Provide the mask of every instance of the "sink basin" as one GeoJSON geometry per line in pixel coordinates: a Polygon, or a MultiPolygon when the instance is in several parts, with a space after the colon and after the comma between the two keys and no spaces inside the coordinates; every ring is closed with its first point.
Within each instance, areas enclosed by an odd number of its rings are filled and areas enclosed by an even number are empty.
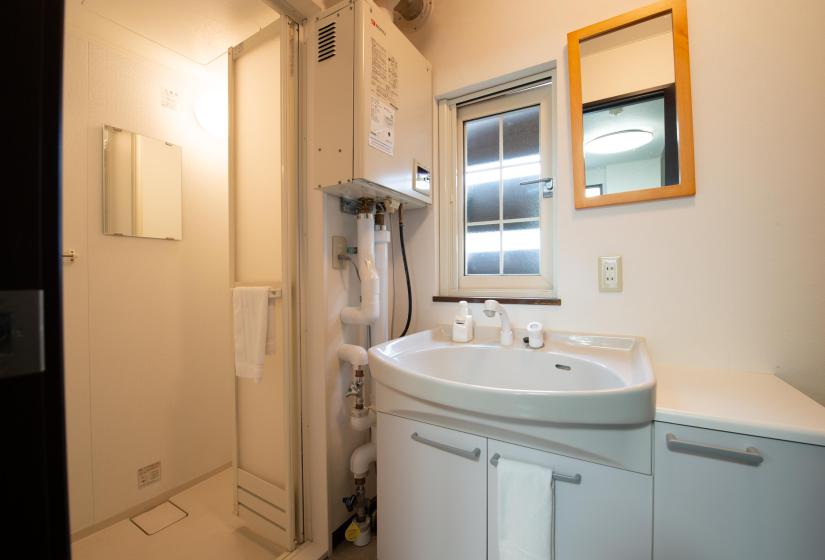
{"type": "MultiPolygon", "coordinates": [[[[475,340],[469,343],[452,343],[446,327],[440,327],[375,346],[368,351],[371,374],[377,382],[397,392],[444,407],[484,415],[523,421],[585,425],[634,425],[652,422],[655,409],[655,379],[643,338],[559,333],[546,334],[543,349],[529,349],[519,342],[507,347],[498,344],[498,329],[477,327],[475,340]]],[[[516,329],[516,341],[520,341],[523,334],[516,329]]]]}

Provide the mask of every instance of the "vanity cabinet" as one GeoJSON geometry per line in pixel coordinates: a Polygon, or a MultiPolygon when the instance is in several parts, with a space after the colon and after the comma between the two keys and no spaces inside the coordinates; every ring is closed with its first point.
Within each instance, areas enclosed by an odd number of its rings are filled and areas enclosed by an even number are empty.
{"type": "Polygon", "coordinates": [[[823,557],[825,549],[825,447],[797,443],[660,422],[656,422],[654,442],[655,499],[654,514],[654,559],[659,560],[807,560],[823,557]]]}
{"type": "MultiPolygon", "coordinates": [[[[650,476],[588,462],[490,439],[488,443],[487,516],[488,560],[498,560],[498,522],[497,517],[498,485],[497,468],[488,460],[497,454],[501,457],[549,467],[558,475],[581,475],[580,483],[555,481],[554,500],[555,528],[554,540],[555,560],[637,560],[651,557],[652,511],[652,481],[650,476]]],[[[548,538],[551,530],[548,526],[548,538]]]]}
{"type": "Polygon", "coordinates": [[[378,557],[387,560],[419,560],[424,559],[477,560],[486,558],[487,499],[486,494],[487,470],[487,438],[381,413],[377,429],[379,518],[378,557]]]}
{"type": "MultiPolygon", "coordinates": [[[[495,456],[547,466],[559,474],[582,475],[579,483],[556,481],[555,486],[555,560],[637,560],[651,557],[652,476],[587,462],[387,414],[380,412],[378,426],[378,473],[379,519],[378,558],[385,560],[419,560],[423,558],[458,560],[498,559],[497,532],[497,470],[490,460],[495,456]]],[[[547,527],[547,538],[551,536],[552,527],[547,527]]]]}

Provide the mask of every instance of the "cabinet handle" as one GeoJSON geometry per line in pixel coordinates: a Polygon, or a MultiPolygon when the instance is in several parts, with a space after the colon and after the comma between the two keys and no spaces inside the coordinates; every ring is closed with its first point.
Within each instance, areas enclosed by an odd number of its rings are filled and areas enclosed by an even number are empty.
{"type": "Polygon", "coordinates": [[[754,466],[758,466],[765,460],[757,449],[753,447],[748,447],[745,451],[705,444],[680,440],[671,432],[666,435],[667,446],[671,451],[691,454],[744,464],[754,466]]]}
{"type": "Polygon", "coordinates": [[[415,441],[458,456],[471,460],[478,461],[481,454],[481,449],[479,448],[469,451],[449,445],[438,442],[422,437],[417,432],[413,432],[410,437],[415,441]]]}

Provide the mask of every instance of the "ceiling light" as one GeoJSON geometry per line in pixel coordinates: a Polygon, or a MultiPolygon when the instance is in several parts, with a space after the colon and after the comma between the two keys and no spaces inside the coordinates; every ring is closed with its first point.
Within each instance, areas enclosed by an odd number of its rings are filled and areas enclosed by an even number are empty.
{"type": "Polygon", "coordinates": [[[651,142],[653,138],[653,133],[649,131],[640,129],[628,129],[606,134],[599,136],[585,143],[585,151],[595,154],[606,154],[617,153],[632,150],[651,142]]]}
{"type": "Polygon", "coordinates": [[[228,102],[225,96],[215,91],[208,91],[194,98],[193,111],[198,124],[208,133],[212,136],[218,138],[225,138],[227,135],[227,112],[228,102]]]}

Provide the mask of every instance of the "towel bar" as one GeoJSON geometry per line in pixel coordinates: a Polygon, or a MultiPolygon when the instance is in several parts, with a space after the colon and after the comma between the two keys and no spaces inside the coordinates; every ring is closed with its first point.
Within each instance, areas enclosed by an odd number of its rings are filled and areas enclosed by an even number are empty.
{"type": "MultiPolygon", "coordinates": [[[[280,288],[270,287],[269,295],[269,299],[277,299],[282,297],[282,289],[280,288]]],[[[261,285],[256,284],[236,283],[233,285],[236,287],[256,287],[261,285]]]]}
{"type": "MultiPolygon", "coordinates": [[[[552,476],[553,480],[556,481],[566,482],[576,484],[580,484],[582,478],[580,474],[570,475],[562,474],[554,472],[552,476]]],[[[502,455],[495,453],[490,460],[490,464],[496,468],[502,455]]]]}

